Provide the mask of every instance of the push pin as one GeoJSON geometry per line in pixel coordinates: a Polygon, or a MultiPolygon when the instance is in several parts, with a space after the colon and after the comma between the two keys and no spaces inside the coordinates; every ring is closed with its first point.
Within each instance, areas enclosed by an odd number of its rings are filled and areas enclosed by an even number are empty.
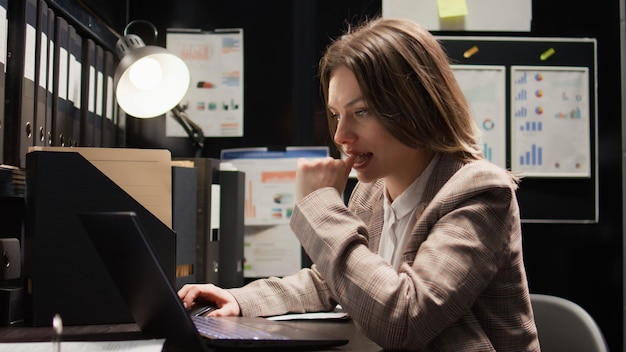
{"type": "Polygon", "coordinates": [[[464,52],[463,55],[463,57],[467,59],[474,55],[475,54],[479,51],[479,48],[476,46],[474,46],[464,52]]]}
{"type": "Polygon", "coordinates": [[[547,60],[550,57],[555,53],[555,49],[554,48],[550,48],[544,52],[540,55],[540,60],[543,61],[547,60]]]}

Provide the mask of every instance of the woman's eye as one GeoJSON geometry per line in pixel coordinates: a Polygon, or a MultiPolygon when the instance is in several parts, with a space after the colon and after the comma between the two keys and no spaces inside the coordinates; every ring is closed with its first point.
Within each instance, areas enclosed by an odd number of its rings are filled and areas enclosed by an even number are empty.
{"type": "Polygon", "coordinates": [[[332,113],[331,112],[330,117],[335,120],[339,120],[340,119],[340,115],[335,113],[332,113]]]}
{"type": "Polygon", "coordinates": [[[356,116],[359,117],[366,117],[368,113],[368,110],[364,109],[362,110],[357,110],[355,113],[356,116]]]}

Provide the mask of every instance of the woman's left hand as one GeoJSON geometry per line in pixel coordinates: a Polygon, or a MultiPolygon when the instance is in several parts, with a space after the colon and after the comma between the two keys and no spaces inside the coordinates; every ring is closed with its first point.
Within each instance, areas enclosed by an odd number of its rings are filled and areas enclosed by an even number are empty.
{"type": "Polygon", "coordinates": [[[297,201],[305,197],[312,192],[318,189],[326,187],[334,187],[341,195],[344,191],[348,177],[354,163],[355,156],[350,156],[344,160],[331,158],[319,159],[315,159],[311,160],[303,158],[298,159],[298,165],[296,175],[296,199],[297,201]]]}

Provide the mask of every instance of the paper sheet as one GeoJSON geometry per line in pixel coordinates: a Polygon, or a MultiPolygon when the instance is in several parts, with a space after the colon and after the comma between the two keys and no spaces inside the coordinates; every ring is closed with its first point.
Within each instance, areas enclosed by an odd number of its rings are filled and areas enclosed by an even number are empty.
{"type": "Polygon", "coordinates": [[[527,32],[531,31],[532,13],[532,0],[510,0],[506,1],[496,0],[468,0],[464,1],[452,0],[382,0],[382,7],[383,17],[398,17],[412,19],[431,31],[461,30],[474,31],[518,31],[527,32]]]}
{"type": "MultiPolygon", "coordinates": [[[[244,45],[243,28],[234,29],[218,29],[214,31],[201,31],[190,29],[169,29],[166,37],[167,49],[177,55],[185,62],[189,69],[192,83],[188,91],[180,104],[187,107],[186,112],[190,119],[199,125],[206,137],[243,137],[244,117],[244,45]]],[[[183,128],[173,119],[166,119],[166,137],[187,136],[183,128]]]]}
{"type": "Polygon", "coordinates": [[[550,177],[591,177],[592,162],[590,138],[591,98],[589,90],[589,69],[584,67],[528,66],[511,66],[511,73],[511,171],[520,172],[525,176],[550,177]]]}
{"type": "Polygon", "coordinates": [[[344,312],[317,312],[315,313],[287,314],[283,315],[268,317],[268,320],[280,321],[295,320],[336,320],[349,319],[349,315],[344,312]]]}
{"type": "Polygon", "coordinates": [[[507,98],[505,94],[506,88],[506,67],[502,65],[452,65],[455,76],[470,105],[474,119],[481,132],[482,140],[483,154],[487,160],[501,167],[506,169],[506,106],[507,98]]]}
{"type": "Polygon", "coordinates": [[[269,320],[279,321],[298,320],[346,320],[350,319],[349,314],[343,311],[342,305],[337,305],[332,312],[321,312],[301,313],[287,314],[274,316],[266,318],[269,320]]]}
{"type": "MultiPolygon", "coordinates": [[[[110,341],[70,342],[61,342],[61,351],[66,352],[81,352],[85,351],[94,352],[112,352],[116,351],[139,352],[158,352],[162,351],[165,341],[164,339],[153,339],[149,340],[110,341]]],[[[53,342],[23,342],[21,343],[0,343],[0,352],[46,352],[55,351],[56,347],[53,342]]]]}

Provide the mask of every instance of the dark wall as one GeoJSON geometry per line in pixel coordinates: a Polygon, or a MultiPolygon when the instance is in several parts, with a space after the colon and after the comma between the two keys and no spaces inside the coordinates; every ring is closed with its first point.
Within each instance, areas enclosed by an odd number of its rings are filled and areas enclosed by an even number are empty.
{"type": "MultiPolygon", "coordinates": [[[[229,27],[244,27],[245,86],[244,101],[245,109],[244,138],[208,138],[204,152],[205,156],[218,157],[221,148],[290,145],[328,145],[330,141],[327,133],[315,75],[315,66],[322,50],[343,28],[346,20],[353,22],[365,16],[373,16],[381,10],[380,1],[282,0],[256,1],[237,0],[221,1],[193,0],[170,1],[128,0],[127,19],[146,19],[153,22],[161,31],[160,44],[164,44],[166,27],[211,29],[229,27]]],[[[571,6],[571,2],[564,0],[541,1],[535,0],[533,4],[533,20],[531,33],[436,33],[462,35],[506,35],[556,37],[589,37],[597,39],[598,47],[598,136],[599,222],[595,224],[571,224],[529,223],[523,225],[526,267],[532,292],[558,295],[574,301],[591,313],[601,327],[612,351],[622,350],[623,312],[622,187],[621,136],[619,0],[602,1],[593,6],[571,6]]],[[[164,117],[150,120],[128,120],[128,146],[169,148],[175,156],[190,156],[192,152],[185,138],[165,138],[164,117]]]]}
{"type": "MultiPolygon", "coordinates": [[[[292,68],[291,51],[293,26],[292,21],[292,4],[290,0],[256,1],[229,1],[217,2],[189,1],[164,2],[156,12],[149,9],[155,9],[152,1],[131,1],[130,19],[145,18],[153,22],[163,34],[158,38],[164,46],[166,28],[197,28],[207,30],[219,28],[244,28],[244,109],[245,117],[243,138],[210,138],[206,140],[205,155],[219,158],[219,152],[222,148],[248,145],[261,146],[269,144],[286,145],[292,143],[291,136],[291,80],[292,68]]],[[[130,145],[159,147],[164,145],[171,149],[174,156],[182,156],[189,155],[188,141],[184,138],[164,138],[165,124],[164,117],[150,120],[128,120],[128,141],[130,145]]]]}
{"type": "Polygon", "coordinates": [[[532,33],[544,36],[591,37],[597,39],[598,111],[598,137],[599,223],[584,225],[568,224],[527,224],[523,225],[526,266],[532,291],[557,295],[567,298],[581,305],[596,319],[613,351],[623,350],[623,248],[622,244],[623,230],[622,214],[621,109],[619,1],[613,0],[594,6],[572,7],[565,1],[533,1],[533,18],[532,33]]]}
{"type": "MultiPolygon", "coordinates": [[[[219,157],[220,149],[237,147],[302,145],[325,144],[330,143],[319,99],[319,91],[316,76],[316,66],[321,51],[328,43],[328,38],[336,35],[343,26],[343,21],[348,18],[358,19],[365,15],[372,16],[380,11],[380,1],[342,1],[337,2],[308,0],[232,1],[202,1],[194,0],[159,2],[159,6],[154,6],[155,2],[146,0],[132,0],[129,6],[129,20],[146,19],[154,23],[160,30],[159,43],[164,46],[166,28],[197,28],[208,30],[219,28],[244,28],[244,137],[207,138],[203,155],[210,157],[219,157]]],[[[132,147],[165,147],[171,149],[174,156],[190,156],[193,152],[186,138],[165,137],[165,117],[148,120],[127,120],[127,144],[132,147]]]]}

